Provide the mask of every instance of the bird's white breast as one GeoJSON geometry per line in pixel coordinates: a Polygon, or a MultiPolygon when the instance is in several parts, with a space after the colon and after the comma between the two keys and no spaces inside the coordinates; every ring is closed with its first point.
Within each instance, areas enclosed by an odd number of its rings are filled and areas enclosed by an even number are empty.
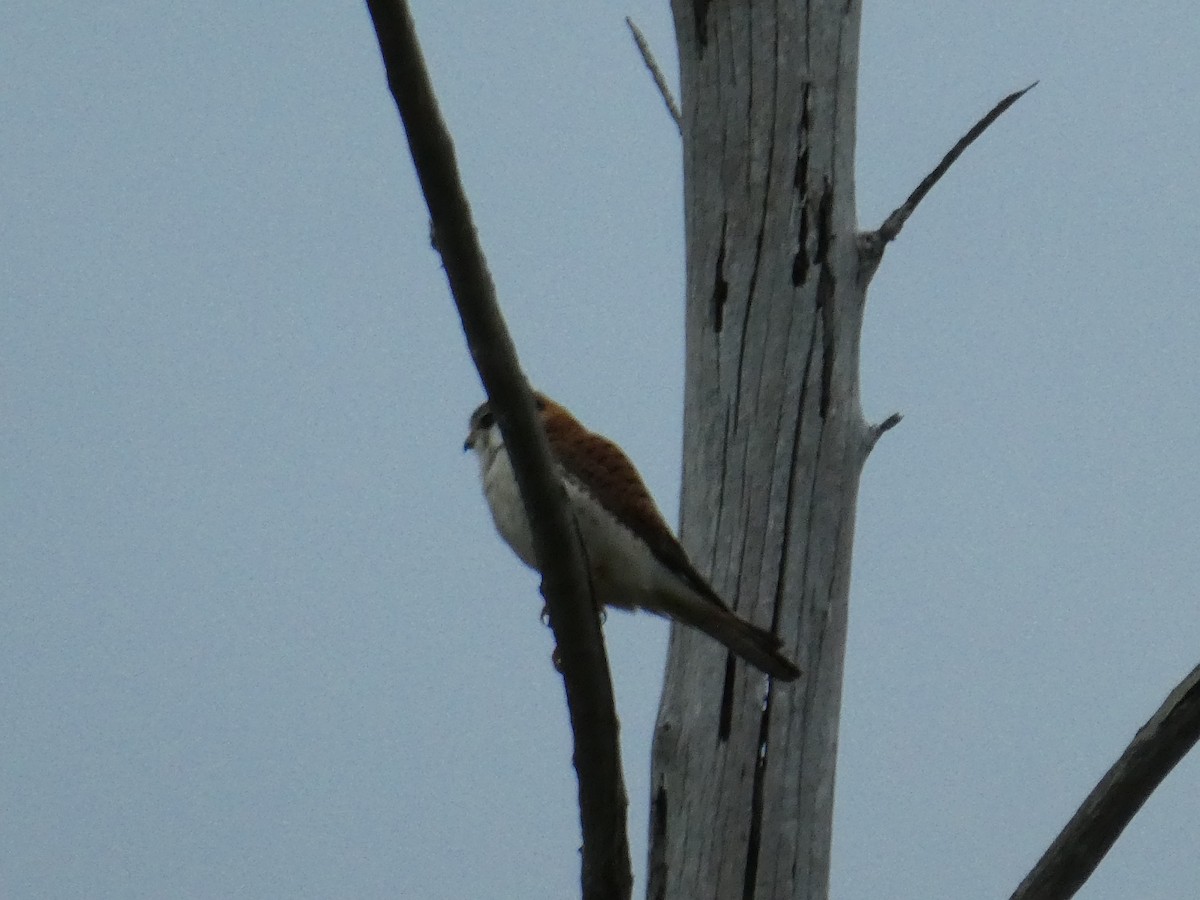
{"type": "MultiPolygon", "coordinates": [[[[646,543],[597,501],[585,486],[569,475],[563,479],[568,500],[579,527],[597,599],[601,603],[625,607],[645,606],[644,598],[654,589],[669,586],[679,590],[679,579],[655,558],[646,543]]],[[[537,568],[531,532],[508,455],[502,445],[490,442],[478,448],[484,492],[497,530],[518,556],[529,566],[537,568]]]]}
{"type": "Polygon", "coordinates": [[[531,567],[536,568],[536,559],[533,549],[532,537],[509,457],[503,446],[494,444],[489,440],[489,444],[477,449],[480,465],[483,488],[495,526],[500,534],[521,560],[531,567]]]}

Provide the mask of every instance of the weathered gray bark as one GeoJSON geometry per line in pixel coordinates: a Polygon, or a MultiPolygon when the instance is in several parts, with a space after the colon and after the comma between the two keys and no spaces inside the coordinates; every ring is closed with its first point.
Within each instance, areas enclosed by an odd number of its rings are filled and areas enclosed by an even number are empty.
{"type": "Polygon", "coordinates": [[[654,744],[648,897],[658,900],[824,898],[827,894],[837,739],[855,503],[860,473],[874,437],[859,403],[859,337],[868,271],[859,267],[854,190],[855,109],[860,7],[858,0],[762,3],[745,0],[672,0],[681,64],[687,272],[685,436],[681,531],[686,548],[724,596],[755,623],[774,626],[805,675],[795,684],[766,686],[760,673],[729,660],[710,640],[675,628],[654,744]]]}

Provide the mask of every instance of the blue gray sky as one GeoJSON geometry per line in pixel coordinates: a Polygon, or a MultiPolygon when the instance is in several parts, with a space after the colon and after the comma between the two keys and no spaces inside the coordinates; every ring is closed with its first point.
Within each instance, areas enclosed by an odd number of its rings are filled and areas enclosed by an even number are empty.
{"type": "MultiPolygon", "coordinates": [[[[360,3],[22,3],[7,7],[0,30],[0,417],[0,894],[7,898],[564,898],[576,890],[578,830],[567,721],[535,582],[494,535],[462,442],[467,414],[482,397],[443,279],[366,10],[360,3]]],[[[861,225],[876,226],[981,113],[1007,92],[1042,79],[939,184],[889,252],[871,290],[863,350],[864,403],[870,418],[906,414],[869,460],[860,497],[837,799],[832,889],[836,897],[1005,897],[1132,735],[1200,656],[1197,393],[1200,83],[1200,15],[1187,3],[901,2],[865,4],[857,179],[861,225]]],[[[532,379],[629,450],[672,519],[679,492],[683,288],[679,141],[622,24],[634,15],[675,79],[672,28],[665,3],[421,2],[414,9],[511,329],[532,379]]],[[[1190,758],[1165,782],[1080,896],[1092,900],[1178,900],[1200,882],[1200,763],[1190,758]]],[[[649,748],[668,631],[661,621],[613,613],[606,626],[620,709],[639,892],[643,883],[649,748]]]]}

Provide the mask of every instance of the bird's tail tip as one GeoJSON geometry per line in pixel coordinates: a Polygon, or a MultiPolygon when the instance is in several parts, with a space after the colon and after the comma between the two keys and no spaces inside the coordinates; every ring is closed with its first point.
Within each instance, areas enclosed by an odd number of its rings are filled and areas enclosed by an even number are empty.
{"type": "Polygon", "coordinates": [[[783,653],[781,639],[776,635],[741,619],[734,613],[730,612],[721,627],[709,633],[740,658],[776,679],[788,682],[797,680],[802,675],[802,670],[783,653]]]}

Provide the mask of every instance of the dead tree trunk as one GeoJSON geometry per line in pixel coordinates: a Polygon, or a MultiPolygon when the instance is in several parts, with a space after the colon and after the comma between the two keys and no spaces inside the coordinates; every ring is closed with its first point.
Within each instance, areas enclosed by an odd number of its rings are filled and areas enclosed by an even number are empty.
{"type": "Polygon", "coordinates": [[[758,3],[741,0],[672,0],[681,70],[687,273],[685,433],[681,533],[689,553],[740,613],[776,630],[805,675],[796,683],[767,685],[759,673],[733,661],[702,637],[675,628],[654,744],[648,897],[658,900],[825,898],[827,894],[835,767],[855,505],[860,473],[878,431],[865,422],[859,401],[859,340],[868,269],[859,265],[854,186],[855,108],[860,9],[858,0],[758,3]]]}

